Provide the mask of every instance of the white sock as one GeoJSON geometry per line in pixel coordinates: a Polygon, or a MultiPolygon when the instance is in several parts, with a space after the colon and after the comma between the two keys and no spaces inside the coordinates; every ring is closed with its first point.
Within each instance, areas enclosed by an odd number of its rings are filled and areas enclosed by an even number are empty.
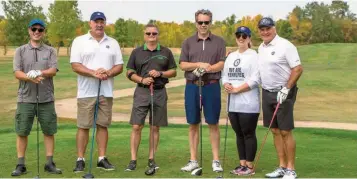
{"type": "Polygon", "coordinates": [[[197,162],[197,160],[190,160],[190,162],[198,163],[197,162]]]}
{"type": "Polygon", "coordinates": [[[100,161],[104,159],[106,157],[104,156],[100,156],[99,158],[98,156],[98,161],[100,161]]]}
{"type": "Polygon", "coordinates": [[[220,161],[218,160],[212,160],[212,163],[216,162],[220,163],[220,161]]]}
{"type": "Polygon", "coordinates": [[[78,156],[77,161],[83,160],[84,162],[85,160],[85,158],[79,157],[78,156]]]}

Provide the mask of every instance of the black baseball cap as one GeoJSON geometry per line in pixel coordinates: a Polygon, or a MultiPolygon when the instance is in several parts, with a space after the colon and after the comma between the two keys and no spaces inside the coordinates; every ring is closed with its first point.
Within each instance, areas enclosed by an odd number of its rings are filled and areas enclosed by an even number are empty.
{"type": "Polygon", "coordinates": [[[268,17],[264,17],[259,21],[258,26],[258,28],[266,27],[270,27],[275,26],[275,23],[272,18],[268,17]]]}

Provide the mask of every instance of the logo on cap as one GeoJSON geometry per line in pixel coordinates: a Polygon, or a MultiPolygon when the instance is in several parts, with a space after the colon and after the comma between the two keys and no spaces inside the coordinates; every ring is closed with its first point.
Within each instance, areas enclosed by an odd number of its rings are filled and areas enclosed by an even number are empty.
{"type": "Polygon", "coordinates": [[[102,15],[99,13],[97,13],[97,15],[102,15]]]}

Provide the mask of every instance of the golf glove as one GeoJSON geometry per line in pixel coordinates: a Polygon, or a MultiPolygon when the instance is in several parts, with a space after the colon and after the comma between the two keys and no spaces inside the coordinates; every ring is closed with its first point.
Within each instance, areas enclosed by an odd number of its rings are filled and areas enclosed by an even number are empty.
{"type": "Polygon", "coordinates": [[[39,70],[32,70],[30,71],[26,74],[28,78],[34,79],[37,78],[37,77],[42,75],[42,72],[39,70]]]}
{"type": "Polygon", "coordinates": [[[195,76],[200,77],[202,76],[206,73],[205,69],[201,68],[197,68],[192,72],[195,76]]]}
{"type": "Polygon", "coordinates": [[[277,102],[279,102],[281,104],[285,101],[289,93],[290,89],[289,89],[285,87],[284,87],[278,92],[277,97],[277,102]]]}

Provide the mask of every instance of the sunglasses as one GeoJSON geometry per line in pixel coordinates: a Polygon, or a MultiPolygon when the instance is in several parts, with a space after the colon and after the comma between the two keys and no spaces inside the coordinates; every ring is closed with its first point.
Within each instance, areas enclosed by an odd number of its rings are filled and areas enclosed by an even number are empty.
{"type": "Polygon", "coordinates": [[[42,31],[43,33],[45,29],[44,28],[40,28],[32,27],[31,30],[32,32],[36,32],[37,31],[41,33],[42,31]]]}
{"type": "Polygon", "coordinates": [[[196,22],[200,25],[206,24],[204,25],[209,25],[210,23],[210,21],[198,21],[196,22]]]}
{"type": "Polygon", "coordinates": [[[238,33],[237,35],[236,33],[236,37],[238,40],[241,36],[243,39],[247,39],[248,35],[247,35],[243,33],[238,33]]]}
{"type": "Polygon", "coordinates": [[[156,32],[146,32],[145,34],[148,36],[152,35],[155,36],[159,34],[156,32]]]}

